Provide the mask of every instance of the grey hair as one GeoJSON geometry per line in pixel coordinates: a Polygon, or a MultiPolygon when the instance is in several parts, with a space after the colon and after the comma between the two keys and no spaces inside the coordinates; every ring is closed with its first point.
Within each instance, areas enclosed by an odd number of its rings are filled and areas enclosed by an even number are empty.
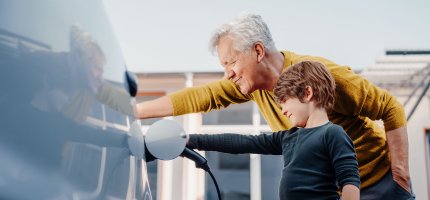
{"type": "Polygon", "coordinates": [[[233,38],[235,42],[234,48],[239,51],[244,52],[248,51],[257,42],[262,42],[264,46],[269,52],[276,51],[276,48],[270,32],[266,23],[265,23],[260,15],[244,12],[237,17],[231,21],[224,24],[214,31],[209,44],[209,49],[211,53],[215,54],[218,44],[221,38],[225,36],[229,36],[233,38]]]}
{"type": "Polygon", "coordinates": [[[99,45],[92,36],[91,34],[85,31],[78,25],[72,25],[70,31],[70,52],[74,59],[90,61],[94,61],[92,60],[96,58],[100,58],[105,65],[106,60],[105,56],[100,46],[99,45]]]}

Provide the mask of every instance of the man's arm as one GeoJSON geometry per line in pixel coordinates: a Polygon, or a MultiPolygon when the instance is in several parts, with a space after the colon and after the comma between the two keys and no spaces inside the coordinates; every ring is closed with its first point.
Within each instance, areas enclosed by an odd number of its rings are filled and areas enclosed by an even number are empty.
{"type": "Polygon", "coordinates": [[[342,199],[355,199],[356,195],[355,192],[355,188],[358,192],[360,185],[360,179],[358,169],[358,161],[357,161],[353,143],[352,141],[340,126],[334,125],[328,129],[324,142],[328,150],[335,171],[335,175],[338,183],[342,188],[342,199]],[[343,193],[345,190],[346,194],[343,193]]]}
{"type": "Polygon", "coordinates": [[[348,185],[344,185],[342,189],[342,193],[341,200],[359,200],[360,196],[360,192],[358,187],[357,189],[357,186],[350,184],[346,184],[348,185]]]}
{"type": "Polygon", "coordinates": [[[407,131],[406,127],[402,127],[389,131],[387,131],[386,136],[391,158],[391,169],[394,181],[398,183],[401,187],[410,192],[411,191],[410,186],[410,179],[408,161],[408,142],[407,131]]]}
{"type": "Polygon", "coordinates": [[[205,85],[187,88],[178,91],[163,97],[153,100],[137,104],[137,114],[138,118],[142,119],[159,117],[183,115],[184,114],[202,112],[208,112],[214,109],[218,109],[225,108],[233,103],[242,103],[250,100],[251,99],[250,95],[243,95],[234,84],[234,83],[228,80],[221,80],[212,82],[205,85]]]}
{"type": "Polygon", "coordinates": [[[169,97],[170,96],[165,96],[149,101],[142,102],[137,104],[137,109],[136,107],[137,112],[137,116],[139,119],[156,118],[161,117],[172,116],[173,114],[173,105],[169,97]]]}

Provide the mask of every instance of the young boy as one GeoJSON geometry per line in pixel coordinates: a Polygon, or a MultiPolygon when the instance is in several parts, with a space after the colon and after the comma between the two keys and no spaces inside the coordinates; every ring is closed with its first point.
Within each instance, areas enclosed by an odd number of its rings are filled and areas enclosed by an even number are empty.
{"type": "Polygon", "coordinates": [[[342,192],[342,199],[359,200],[359,191],[360,181],[358,171],[358,164],[355,153],[353,143],[341,127],[330,122],[327,114],[333,106],[335,93],[335,82],[323,64],[311,61],[304,61],[291,66],[282,73],[274,90],[274,94],[282,109],[282,113],[289,118],[294,128],[290,130],[252,136],[236,134],[226,134],[206,135],[194,134],[190,135],[187,147],[207,151],[217,151],[227,153],[247,153],[284,155],[284,167],[280,184],[279,193],[280,199],[339,199],[338,190],[342,192]]]}

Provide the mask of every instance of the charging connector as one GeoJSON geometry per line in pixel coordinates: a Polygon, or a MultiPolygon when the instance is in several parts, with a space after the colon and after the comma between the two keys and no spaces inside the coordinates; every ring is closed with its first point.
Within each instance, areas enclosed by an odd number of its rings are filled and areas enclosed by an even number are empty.
{"type": "Polygon", "coordinates": [[[187,148],[185,148],[181,155],[182,156],[194,161],[195,163],[196,168],[199,168],[204,170],[207,172],[208,172],[212,179],[216,188],[218,196],[218,199],[221,200],[221,195],[219,187],[216,180],[209,167],[206,159],[194,150],[187,148]]]}

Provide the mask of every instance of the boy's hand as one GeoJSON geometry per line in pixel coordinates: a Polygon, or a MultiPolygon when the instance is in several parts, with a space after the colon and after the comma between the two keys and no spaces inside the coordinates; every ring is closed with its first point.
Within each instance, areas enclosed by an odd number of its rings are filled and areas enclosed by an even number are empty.
{"type": "Polygon", "coordinates": [[[344,185],[342,189],[342,193],[341,200],[359,200],[360,198],[360,192],[359,187],[358,189],[355,185],[347,184],[345,185],[344,185]]]}

